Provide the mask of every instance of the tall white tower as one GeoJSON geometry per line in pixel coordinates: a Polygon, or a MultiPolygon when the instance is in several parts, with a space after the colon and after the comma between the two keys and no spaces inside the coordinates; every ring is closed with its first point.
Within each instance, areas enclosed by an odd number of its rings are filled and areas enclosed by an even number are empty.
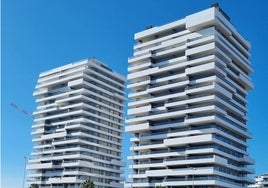
{"type": "Polygon", "coordinates": [[[125,78],[111,70],[106,65],[94,58],[70,64],[44,72],[40,74],[34,95],[36,98],[37,108],[34,113],[34,121],[32,134],[34,146],[27,168],[29,170],[28,177],[28,184],[37,184],[42,188],[81,188],[80,184],[89,178],[94,183],[96,188],[117,188],[121,186],[120,181],[121,168],[123,164],[121,160],[122,147],[123,117],[123,111],[125,96],[124,86],[125,78]]]}
{"type": "Polygon", "coordinates": [[[129,58],[128,77],[128,89],[130,90],[128,108],[129,106],[126,131],[133,134],[131,140],[132,144],[131,148],[132,154],[127,158],[132,161],[132,174],[128,176],[134,181],[126,186],[148,188],[159,186],[171,188],[187,187],[204,188],[237,188],[244,187],[252,181],[246,176],[254,171],[247,166],[254,164],[254,160],[249,157],[247,139],[251,138],[246,124],[247,102],[246,97],[248,92],[253,86],[249,75],[252,71],[249,52],[250,44],[241,36],[230,22],[229,18],[216,4],[210,8],[185,17],[180,20],[158,27],[150,27],[144,31],[135,34],[135,39],[137,43],[134,47],[134,56],[129,58]]]}

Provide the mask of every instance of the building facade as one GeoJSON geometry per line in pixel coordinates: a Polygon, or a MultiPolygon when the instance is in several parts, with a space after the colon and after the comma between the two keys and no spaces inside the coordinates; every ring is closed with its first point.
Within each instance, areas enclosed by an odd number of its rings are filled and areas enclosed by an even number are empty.
{"type": "Polygon", "coordinates": [[[246,176],[255,172],[247,166],[254,164],[254,160],[249,157],[247,140],[251,138],[246,124],[247,102],[246,97],[249,91],[253,86],[249,74],[253,72],[249,58],[250,44],[237,31],[230,21],[229,17],[215,4],[210,8],[190,15],[180,20],[164,25],[156,27],[149,27],[145,30],[135,34],[135,39],[137,43],[134,47],[134,56],[129,58],[128,77],[127,75],[129,92],[128,113],[126,131],[132,134],[130,151],[133,153],[127,158],[133,162],[130,166],[132,173],[128,177],[133,181],[125,187],[142,188],[152,188],[159,185],[170,188],[184,187],[207,188],[234,188],[245,187],[253,181],[246,176]]]}
{"type": "Polygon", "coordinates": [[[268,174],[266,173],[267,174],[262,174],[264,175],[254,177],[255,183],[250,185],[249,184],[249,188],[267,188],[268,186],[268,174]]]}
{"type": "Polygon", "coordinates": [[[108,68],[105,64],[94,58],[66,65],[40,74],[34,95],[36,98],[37,108],[34,114],[34,121],[32,134],[34,146],[27,167],[28,171],[27,184],[37,184],[42,188],[79,188],[84,181],[89,179],[94,183],[96,188],[115,188],[122,187],[120,184],[123,164],[121,160],[124,104],[125,96],[125,78],[108,68]]]}

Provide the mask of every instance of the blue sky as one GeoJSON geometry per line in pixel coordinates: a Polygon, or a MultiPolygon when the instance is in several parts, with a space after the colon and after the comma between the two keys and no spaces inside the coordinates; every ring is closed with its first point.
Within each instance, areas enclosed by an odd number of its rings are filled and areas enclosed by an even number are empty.
{"type": "MultiPolygon", "coordinates": [[[[132,56],[133,40],[134,33],[144,30],[149,25],[162,25],[182,18],[187,15],[209,7],[215,0],[137,0],[133,1],[119,0],[56,0],[2,0],[1,71],[1,157],[2,188],[13,188],[22,187],[24,163],[24,156],[29,157],[32,149],[31,134],[32,119],[9,105],[13,103],[30,112],[34,111],[36,105],[32,95],[39,73],[68,63],[93,56],[108,64],[111,68],[124,75],[127,75],[127,58],[132,56]]],[[[268,126],[267,122],[268,112],[268,83],[267,43],[268,19],[268,1],[264,0],[253,1],[249,0],[240,0],[234,1],[233,0],[218,1],[225,12],[231,17],[231,21],[238,31],[250,41],[252,46],[251,53],[251,60],[254,70],[252,77],[255,87],[249,94],[248,98],[249,104],[248,125],[253,137],[249,142],[249,153],[256,161],[254,167],[257,175],[268,171],[268,126]]],[[[129,154],[129,135],[125,135],[123,160],[129,154]]]]}

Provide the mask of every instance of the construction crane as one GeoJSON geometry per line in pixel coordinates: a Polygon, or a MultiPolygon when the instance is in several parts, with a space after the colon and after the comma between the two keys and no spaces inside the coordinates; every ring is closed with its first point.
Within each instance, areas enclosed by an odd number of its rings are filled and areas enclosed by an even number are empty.
{"type": "Polygon", "coordinates": [[[19,111],[32,118],[33,119],[34,118],[33,115],[26,110],[20,107],[16,104],[14,103],[10,103],[11,106],[19,111]]]}
{"type": "MultiPolygon", "coordinates": [[[[14,103],[10,103],[11,106],[24,114],[33,119],[33,115],[24,109],[19,107],[19,106],[14,103]]],[[[28,158],[24,156],[24,168],[23,177],[22,188],[26,187],[25,186],[25,181],[26,167],[27,162],[28,158]]]]}

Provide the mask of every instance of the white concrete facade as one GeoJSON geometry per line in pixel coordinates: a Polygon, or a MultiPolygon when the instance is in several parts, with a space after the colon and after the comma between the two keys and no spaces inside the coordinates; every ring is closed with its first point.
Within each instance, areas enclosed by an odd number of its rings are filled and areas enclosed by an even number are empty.
{"type": "Polygon", "coordinates": [[[128,106],[128,114],[126,131],[132,134],[130,151],[133,153],[127,158],[133,162],[130,166],[133,172],[129,176],[133,183],[127,183],[126,187],[141,188],[152,188],[158,185],[170,188],[184,187],[207,188],[234,188],[245,187],[253,181],[246,176],[255,172],[247,166],[254,164],[254,160],[249,157],[247,139],[251,138],[246,124],[247,102],[246,97],[248,92],[253,86],[249,74],[253,72],[249,59],[250,44],[241,36],[230,22],[225,13],[217,5],[210,8],[188,16],[180,20],[158,27],[153,27],[135,34],[135,39],[137,43],[134,47],[134,56],[129,58],[128,77],[128,89],[130,90],[128,106]]]}
{"type": "Polygon", "coordinates": [[[69,64],[40,74],[34,95],[36,98],[37,108],[34,114],[34,121],[32,134],[34,146],[27,167],[28,171],[27,184],[37,183],[41,188],[80,188],[81,183],[88,179],[94,182],[96,188],[117,188],[123,186],[119,183],[122,181],[121,177],[123,164],[121,156],[122,150],[123,116],[125,96],[125,78],[117,73],[108,68],[105,64],[94,58],[69,64]]]}
{"type": "Polygon", "coordinates": [[[266,173],[267,174],[262,174],[264,175],[254,177],[255,183],[250,185],[249,184],[249,188],[264,188],[268,187],[268,174],[266,173]]]}

